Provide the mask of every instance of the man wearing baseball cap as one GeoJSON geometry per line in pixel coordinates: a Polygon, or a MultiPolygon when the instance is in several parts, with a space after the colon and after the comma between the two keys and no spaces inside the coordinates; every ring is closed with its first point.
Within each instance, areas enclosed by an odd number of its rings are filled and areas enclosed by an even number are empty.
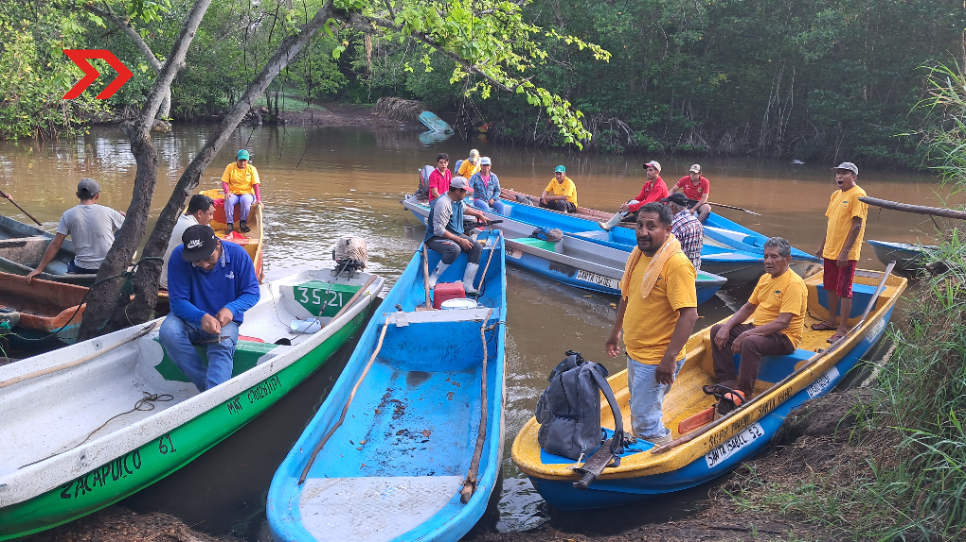
{"type": "Polygon", "coordinates": [[[555,169],[555,176],[549,183],[542,193],[540,199],[539,206],[541,207],[569,213],[575,213],[577,209],[577,193],[575,183],[567,177],[565,165],[558,165],[555,169]]]}
{"type": "Polygon", "coordinates": [[[183,244],[174,250],[168,262],[168,287],[171,311],[163,322],[159,332],[159,339],[166,352],[201,393],[232,378],[233,358],[238,337],[238,327],[243,321],[245,312],[254,306],[260,298],[259,286],[251,259],[240,245],[219,240],[209,226],[195,225],[186,229],[182,237],[183,244]],[[206,343],[208,364],[206,369],[193,343],[206,343]]]}
{"type": "Polygon", "coordinates": [[[858,169],[854,163],[844,162],[833,169],[839,189],[832,194],[826,214],[828,218],[827,234],[815,255],[824,260],[824,287],[828,295],[829,314],[827,320],[811,325],[813,331],[836,330],[827,342],[833,343],[845,336],[848,330],[848,321],[851,310],[853,279],[863,239],[869,205],[858,200],[866,195],[865,191],[856,184],[858,169]],[[841,318],[837,318],[837,311],[841,299],[841,318]]]}
{"type": "Polygon", "coordinates": [[[703,227],[700,221],[688,209],[688,198],[682,193],[675,193],[662,199],[660,203],[665,203],[670,209],[673,215],[672,224],[672,233],[679,241],[682,249],[696,270],[701,267],[701,252],[703,248],[703,227]]]}
{"type": "Polygon", "coordinates": [[[467,194],[469,186],[465,178],[458,176],[452,178],[447,192],[441,195],[432,202],[427,222],[427,229],[424,241],[426,247],[441,254],[441,259],[428,280],[428,284],[431,289],[435,287],[440,277],[462,252],[468,253],[468,261],[463,276],[464,291],[469,294],[477,293],[474,283],[482,252],[482,247],[478,242],[464,234],[464,215],[473,216],[484,223],[490,222],[483,213],[466,205],[464,200],[467,194]]]}
{"type": "Polygon", "coordinates": [[[645,204],[659,201],[668,196],[668,189],[666,184],[660,176],[661,166],[659,162],[652,160],[643,164],[647,178],[638,196],[622,205],[619,212],[606,222],[599,223],[600,227],[608,231],[621,222],[636,222],[638,210],[645,204]]]}
{"type": "Polygon", "coordinates": [[[672,190],[672,193],[683,192],[689,200],[696,201],[691,208],[691,213],[698,215],[699,220],[703,222],[711,212],[710,205],[707,204],[710,191],[710,185],[709,180],[702,175],[702,167],[698,164],[693,164],[689,170],[689,175],[682,177],[676,184],[672,190]]]}
{"type": "Polygon", "coordinates": [[[96,274],[114,241],[114,235],[124,222],[124,213],[97,204],[100,192],[99,184],[93,179],[85,178],[79,182],[76,194],[81,203],[65,212],[58,223],[57,232],[47,248],[38,266],[26,276],[27,281],[40,274],[56,255],[67,236],[71,236],[75,251],[75,258],[68,263],[68,273],[77,274],[96,274]]]}
{"type": "Polygon", "coordinates": [[[236,162],[226,167],[221,180],[225,202],[225,211],[227,226],[229,233],[234,229],[234,206],[239,204],[240,216],[240,232],[248,233],[250,229],[247,223],[251,207],[255,204],[263,206],[260,194],[260,179],[257,171],[254,166],[249,163],[250,156],[248,150],[242,149],[236,153],[236,162]]]}

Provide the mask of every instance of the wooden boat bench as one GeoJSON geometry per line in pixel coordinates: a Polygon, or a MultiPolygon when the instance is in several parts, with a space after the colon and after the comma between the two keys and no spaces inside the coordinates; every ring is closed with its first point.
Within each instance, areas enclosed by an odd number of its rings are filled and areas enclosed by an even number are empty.
{"type": "MultiPolygon", "coordinates": [[[[280,345],[258,342],[251,340],[240,339],[236,345],[233,368],[232,377],[237,376],[272,358],[276,357],[292,347],[284,345],[280,345]]],[[[189,382],[189,380],[168,354],[165,350],[162,360],[154,369],[167,381],[174,381],[189,382]]],[[[199,354],[204,364],[207,365],[207,345],[195,345],[195,349],[199,354]]],[[[160,343],[159,339],[155,336],[154,340],[160,343]]]]}
{"type": "MultiPolygon", "coordinates": [[[[865,309],[875,292],[877,286],[873,285],[861,284],[855,283],[852,288],[853,294],[853,300],[849,317],[851,319],[861,317],[865,309]]],[[[822,284],[817,284],[815,288],[819,304],[827,310],[829,310],[828,293],[822,284]]],[[[883,302],[881,298],[876,303],[874,310],[878,310],[878,305],[883,302]]]]}
{"type": "MultiPolygon", "coordinates": [[[[763,356],[759,370],[757,379],[758,383],[774,383],[779,382],[789,375],[793,373],[798,365],[814,356],[815,352],[804,349],[798,349],[790,355],[780,356],[763,356]]],[[[734,358],[736,369],[740,368],[741,354],[735,354],[734,358]]],[[[756,389],[761,386],[756,385],[756,389]]]]}

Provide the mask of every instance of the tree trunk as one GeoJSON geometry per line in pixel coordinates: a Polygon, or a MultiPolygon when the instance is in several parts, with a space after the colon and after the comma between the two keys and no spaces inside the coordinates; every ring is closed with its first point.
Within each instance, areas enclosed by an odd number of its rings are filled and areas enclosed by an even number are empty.
{"type": "MultiPolygon", "coordinates": [[[[115,294],[109,297],[113,310],[110,320],[103,329],[97,329],[90,335],[85,335],[83,326],[81,339],[109,332],[146,321],[153,317],[162,265],[161,259],[166,251],[172,230],[188,198],[198,185],[202,174],[242,120],[258,96],[262,95],[277,75],[309,42],[313,36],[329,18],[336,14],[329,0],[299,32],[285,39],[276,52],[246,90],[241,98],[226,115],[218,128],[210,137],[183,173],[163,210],[144,248],[141,261],[132,279],[134,300],[115,294]]],[[[85,315],[84,326],[88,323],[92,308],[89,302],[85,315]]],[[[107,318],[106,314],[96,321],[98,326],[107,318]]],[[[348,19],[348,14],[339,12],[340,18],[348,19]]],[[[153,195],[153,183],[150,190],[153,195]]]]}

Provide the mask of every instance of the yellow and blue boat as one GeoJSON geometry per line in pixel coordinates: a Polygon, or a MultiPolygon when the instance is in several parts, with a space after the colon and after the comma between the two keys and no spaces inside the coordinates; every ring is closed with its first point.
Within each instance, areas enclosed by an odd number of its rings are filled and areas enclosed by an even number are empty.
{"type": "MultiPolygon", "coordinates": [[[[537,438],[540,426],[534,418],[528,421],[516,437],[512,447],[512,459],[550,505],[563,510],[587,509],[619,505],[693,487],[725,474],[765,448],[791,410],[808,400],[825,394],[844,378],[883,335],[897,300],[906,287],[906,279],[879,272],[858,270],[855,277],[849,334],[831,346],[826,341],[834,331],[813,331],[810,326],[828,316],[828,296],[822,285],[822,272],[805,280],[808,290],[808,313],[803,341],[792,355],[763,358],[754,394],[744,405],[720,419],[684,434],[679,433],[679,424],[712,406],[714,399],[702,392],[702,386],[714,383],[711,347],[710,327],[692,335],[687,344],[687,360],[665,399],[663,411],[665,426],[672,430],[673,441],[660,447],[641,439],[625,449],[618,467],[608,468],[586,489],[576,489],[573,484],[581,477],[572,470],[579,465],[571,459],[549,454],[540,448],[537,438]]],[[[629,395],[625,369],[609,379],[621,409],[625,427],[630,427],[629,395]]],[[[615,419],[602,400],[602,425],[612,435],[615,419]]]]}

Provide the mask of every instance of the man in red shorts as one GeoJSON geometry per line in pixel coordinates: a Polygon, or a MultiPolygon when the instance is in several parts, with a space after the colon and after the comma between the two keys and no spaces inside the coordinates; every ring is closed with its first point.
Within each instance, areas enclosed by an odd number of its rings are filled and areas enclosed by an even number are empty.
{"type": "Polygon", "coordinates": [[[824,287],[828,295],[829,305],[829,315],[826,320],[812,325],[813,330],[836,330],[828,342],[833,343],[843,337],[848,331],[848,320],[851,309],[853,279],[862,244],[869,205],[858,200],[866,195],[865,191],[856,184],[858,169],[856,165],[850,162],[844,162],[834,168],[836,181],[840,188],[832,196],[826,214],[828,218],[827,234],[816,254],[820,258],[824,258],[824,287]],[[835,318],[841,298],[841,318],[835,318]]]}
{"type": "Polygon", "coordinates": [[[683,191],[686,197],[697,202],[691,208],[691,213],[696,216],[703,223],[711,211],[708,201],[710,190],[710,185],[709,180],[702,175],[702,167],[698,164],[693,164],[689,170],[689,175],[682,177],[677,183],[672,190],[672,194],[683,191]]]}

